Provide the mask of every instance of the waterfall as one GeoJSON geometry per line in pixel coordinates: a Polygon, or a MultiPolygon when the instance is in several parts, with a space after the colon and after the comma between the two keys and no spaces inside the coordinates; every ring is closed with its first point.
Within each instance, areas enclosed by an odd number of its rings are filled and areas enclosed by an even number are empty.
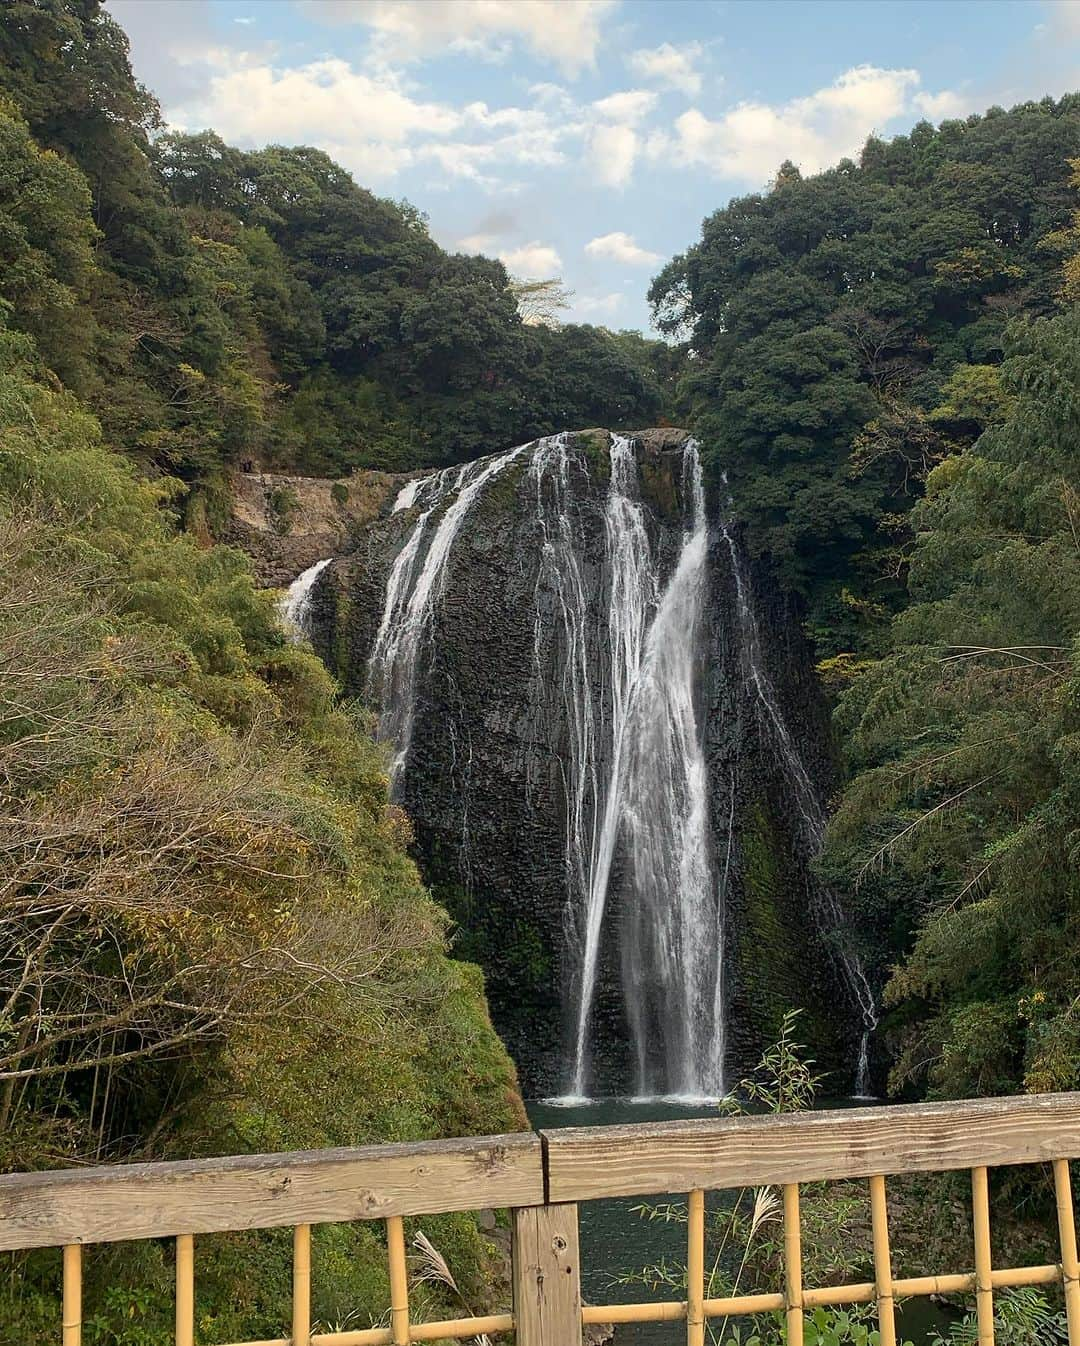
{"type": "Polygon", "coordinates": [[[279,605],[279,613],[283,623],[294,638],[303,638],[307,632],[307,624],[310,613],[312,592],[316,581],[321,573],[331,562],[333,558],[326,558],[316,562],[301,573],[289,586],[279,605]]]}
{"type": "MultiPolygon", "coordinates": [[[[534,588],[533,659],[538,688],[543,687],[549,649],[559,648],[562,657],[555,688],[567,731],[567,755],[562,765],[565,806],[566,927],[570,945],[578,948],[584,938],[583,927],[595,864],[600,803],[602,709],[592,694],[591,642],[591,596],[580,566],[584,548],[572,497],[570,473],[574,461],[566,434],[539,442],[531,458],[527,478],[534,495],[536,526],[540,544],[538,569],[534,588]]],[[[537,715],[547,714],[543,696],[537,697],[537,715]]]]}
{"type": "MultiPolygon", "coordinates": [[[[742,552],[729,521],[722,517],[718,529],[730,555],[744,670],[768,733],[785,768],[797,810],[800,836],[806,865],[821,851],[827,822],[825,810],[785,720],[762,657],[759,628],[750,595],[742,552]]],[[[868,1097],[870,1086],[870,1041],[878,1023],[877,1004],[860,957],[841,939],[835,947],[845,981],[863,1020],[855,1074],[855,1095],[868,1097]]],[[[834,933],[841,932],[844,915],[833,891],[810,878],[821,924],[834,933]]]]}
{"type": "Polygon", "coordinates": [[[708,537],[701,469],[695,441],[689,440],[684,451],[684,493],[691,501],[691,524],[684,534],[675,569],[662,593],[657,559],[653,557],[636,488],[636,466],[630,441],[616,435],[611,445],[611,477],[605,511],[605,539],[610,578],[606,636],[610,660],[609,735],[601,826],[592,850],[578,978],[572,1095],[584,1096],[589,1086],[589,1030],[615,853],[622,846],[628,893],[621,941],[623,994],[637,1063],[637,1093],[702,1098],[722,1095],[725,1038],[722,910],[713,872],[707,776],[700,720],[695,702],[705,590],[708,537]]]}
{"type": "Polygon", "coordinates": [[[717,1097],[723,1092],[724,1015],[722,902],[714,874],[702,726],[697,702],[709,540],[697,444],[689,440],[683,452],[683,493],[689,519],[666,583],[660,546],[650,542],[633,444],[626,436],[612,436],[609,448],[610,477],[603,505],[602,588],[585,571],[585,517],[573,475],[588,476],[588,461],[564,433],[407,484],[396,497],[395,512],[418,511],[388,574],[381,617],[368,665],[368,690],[380,707],[380,736],[393,745],[392,789],[396,791],[407,763],[421,672],[451,554],[469,511],[495,476],[520,458],[529,462],[523,485],[532,498],[538,544],[533,592],[533,652],[540,716],[556,712],[567,736],[562,770],[565,813],[566,932],[571,963],[572,1090],[584,1096],[591,1084],[590,1035],[607,912],[615,883],[622,903],[622,976],[640,1093],[717,1097]]]}
{"type": "Polygon", "coordinates": [[[390,775],[391,795],[396,795],[411,744],[420,656],[427,640],[433,607],[443,591],[446,565],[463,522],[488,482],[531,447],[525,444],[502,454],[441,472],[401,488],[393,512],[409,509],[418,502],[425,504],[388,577],[380,627],[369,659],[368,688],[380,701],[379,737],[393,747],[390,775]],[[448,494],[454,497],[432,529],[427,524],[448,494]]]}
{"type": "Polygon", "coordinates": [[[604,514],[604,542],[610,577],[606,621],[610,667],[608,697],[609,711],[607,785],[595,813],[599,826],[590,860],[584,907],[577,920],[579,959],[576,979],[576,1008],[572,1096],[584,1096],[588,1087],[590,1019],[594,1001],[602,932],[614,856],[622,819],[621,791],[629,720],[645,648],[646,632],[656,610],[658,579],[638,491],[637,466],[631,440],[615,434],[610,447],[610,479],[604,514]]]}
{"type": "Polygon", "coordinates": [[[697,694],[705,601],[709,534],[697,445],[688,440],[684,458],[685,493],[692,501],[691,517],[674,571],[660,599],[633,689],[623,770],[614,783],[622,808],[632,898],[622,942],[624,997],[638,1059],[638,1089],[641,1094],[660,1092],[698,1099],[722,1095],[725,1039],[723,910],[715,878],[709,820],[709,788],[697,694]]]}

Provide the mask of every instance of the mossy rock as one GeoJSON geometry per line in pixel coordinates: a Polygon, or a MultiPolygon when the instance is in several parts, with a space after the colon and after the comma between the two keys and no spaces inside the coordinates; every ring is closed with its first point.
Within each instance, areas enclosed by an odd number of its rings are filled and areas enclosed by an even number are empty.
{"type": "Polygon", "coordinates": [[[683,512],[679,493],[670,461],[662,458],[656,461],[642,460],[639,465],[639,470],[642,496],[666,522],[681,522],[683,512]]]}
{"type": "Polygon", "coordinates": [[[610,448],[611,440],[608,430],[596,428],[575,433],[570,440],[572,446],[583,452],[591,479],[595,482],[605,484],[610,480],[611,470],[610,448]]]}

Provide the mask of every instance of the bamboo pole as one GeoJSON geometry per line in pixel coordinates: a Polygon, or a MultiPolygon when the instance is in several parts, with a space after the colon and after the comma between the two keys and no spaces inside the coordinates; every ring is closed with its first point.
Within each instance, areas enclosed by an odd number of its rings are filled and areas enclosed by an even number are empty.
{"type": "Polygon", "coordinates": [[[803,1346],[804,1326],[799,1188],[798,1184],[786,1184],[783,1189],[785,1266],[785,1290],[787,1333],[787,1346],[803,1346]]]}
{"type": "Polygon", "coordinates": [[[704,1193],[700,1188],[689,1192],[688,1205],[687,1324],[687,1346],[704,1346],[705,1334],[704,1289],[705,1267],[705,1214],[704,1193]]]}
{"type": "Polygon", "coordinates": [[[386,1220],[388,1246],[391,1301],[391,1340],[394,1346],[409,1346],[410,1336],[407,1264],[403,1220],[401,1216],[391,1216],[386,1220]]]}
{"type": "Polygon", "coordinates": [[[63,1346],[81,1346],[82,1308],[82,1249],[80,1244],[70,1244],[63,1247],[62,1336],[63,1346]]]}
{"type": "Polygon", "coordinates": [[[887,1196],[884,1176],[879,1175],[870,1177],[870,1187],[875,1281],[879,1329],[881,1346],[896,1346],[895,1308],[888,1224],[887,1196]]]}
{"type": "Polygon", "coordinates": [[[310,1346],[311,1264],[311,1224],[301,1224],[294,1227],[293,1236],[293,1288],[292,1311],[292,1346],[310,1346]]]}
{"type": "Polygon", "coordinates": [[[1066,1307],[1069,1346],[1080,1346],[1080,1261],[1078,1257],[1074,1210],[1072,1196],[1069,1163],[1067,1159],[1054,1160],[1055,1189],[1061,1258],[1061,1269],[1066,1307]]]}
{"type": "Polygon", "coordinates": [[[193,1235],[177,1235],[175,1251],[175,1338],[176,1346],[194,1346],[194,1252],[193,1235]]]}
{"type": "Polygon", "coordinates": [[[994,1321],[988,1171],[985,1165],[972,1169],[973,1225],[975,1252],[975,1284],[978,1336],[979,1346],[994,1346],[994,1321]]]}

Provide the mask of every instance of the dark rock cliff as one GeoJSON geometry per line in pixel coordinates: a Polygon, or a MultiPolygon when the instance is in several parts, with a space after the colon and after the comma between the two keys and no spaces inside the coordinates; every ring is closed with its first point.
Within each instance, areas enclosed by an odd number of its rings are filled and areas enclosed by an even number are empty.
{"type": "MultiPolygon", "coordinates": [[[[455,542],[418,674],[413,737],[399,798],[415,829],[415,851],[427,881],[455,919],[459,952],[484,966],[493,1018],[518,1066],[527,1095],[565,1090],[568,1047],[566,920],[566,776],[568,719],[562,702],[566,652],[557,642],[535,643],[537,617],[550,629],[552,597],[537,582],[540,561],[534,487],[523,459],[508,466],[477,498],[455,542]]],[[[729,549],[714,535],[708,558],[708,613],[702,697],[717,866],[729,875],[726,909],[729,1079],[751,1064],[790,1006],[809,1010],[806,1029],[820,1064],[842,1071],[837,1085],[847,1087],[859,1030],[829,945],[812,918],[804,851],[794,826],[790,784],[772,749],[745,674],[729,549]]],[[[368,659],[378,631],[390,568],[417,520],[415,508],[391,513],[391,494],[380,517],[354,530],[351,550],[323,573],[312,598],[312,638],[350,693],[366,696],[368,659]]],[[[827,724],[795,614],[767,574],[746,572],[761,634],[761,654],[781,709],[811,774],[824,784],[828,775],[827,724]]],[[[672,566],[683,531],[682,432],[669,430],[636,435],[639,478],[654,550],[672,566]]],[[[607,432],[576,435],[568,499],[582,540],[580,568],[587,591],[600,596],[605,587],[603,535],[607,472],[607,432]]],[[[618,966],[619,880],[617,859],[594,1016],[596,1085],[610,1093],[628,1088],[627,1033],[618,966]]],[[[599,619],[586,633],[589,667],[605,680],[609,654],[599,619]]]]}

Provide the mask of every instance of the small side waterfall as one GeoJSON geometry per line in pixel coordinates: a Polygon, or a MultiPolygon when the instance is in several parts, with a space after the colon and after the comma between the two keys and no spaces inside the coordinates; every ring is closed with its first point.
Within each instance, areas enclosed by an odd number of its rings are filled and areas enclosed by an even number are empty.
{"type": "MultiPolygon", "coordinates": [[[[807,865],[821,851],[827,822],[825,810],[785,720],[773,686],[763,662],[757,618],[750,597],[743,555],[730,523],[722,518],[718,529],[730,555],[744,671],[755,697],[765,728],[784,767],[798,814],[799,832],[807,865]]],[[[861,960],[843,938],[834,946],[847,986],[861,1014],[862,1030],[856,1066],[855,1095],[870,1095],[870,1040],[878,1024],[877,1005],[861,960]]],[[[812,892],[821,924],[835,935],[842,930],[843,914],[834,893],[811,878],[812,892]]]]}
{"type": "Polygon", "coordinates": [[[279,610],[283,624],[296,639],[306,636],[311,605],[312,592],[317,579],[333,558],[326,558],[318,561],[303,571],[288,588],[279,605],[279,610]]]}

